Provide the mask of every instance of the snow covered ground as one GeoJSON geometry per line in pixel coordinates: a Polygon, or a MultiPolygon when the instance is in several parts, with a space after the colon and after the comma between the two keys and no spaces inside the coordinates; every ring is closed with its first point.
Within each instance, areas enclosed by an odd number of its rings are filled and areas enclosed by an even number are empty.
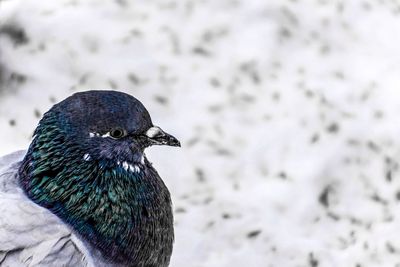
{"type": "Polygon", "coordinates": [[[308,266],[312,267],[345,266],[363,267],[376,266],[400,266],[400,2],[385,0],[344,1],[312,0],[182,0],[178,1],[130,0],[0,0],[0,154],[27,147],[33,130],[42,114],[54,103],[77,91],[102,88],[112,88],[130,93],[142,101],[150,111],[154,122],[181,139],[183,147],[178,149],[156,147],[149,150],[148,155],[169,187],[173,196],[176,221],[176,241],[171,267],[257,267],[308,266]]]}

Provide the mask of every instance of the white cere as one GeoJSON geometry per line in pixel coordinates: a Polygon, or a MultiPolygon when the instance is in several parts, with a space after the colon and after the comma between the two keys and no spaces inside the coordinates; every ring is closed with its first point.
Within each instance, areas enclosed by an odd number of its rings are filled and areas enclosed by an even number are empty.
{"type": "Polygon", "coordinates": [[[155,126],[154,126],[150,128],[146,131],[146,136],[150,137],[148,138],[153,138],[158,135],[162,133],[162,131],[159,127],[155,126]]]}
{"type": "Polygon", "coordinates": [[[90,161],[91,160],[91,156],[89,154],[85,154],[83,158],[85,161],[90,161]]]}

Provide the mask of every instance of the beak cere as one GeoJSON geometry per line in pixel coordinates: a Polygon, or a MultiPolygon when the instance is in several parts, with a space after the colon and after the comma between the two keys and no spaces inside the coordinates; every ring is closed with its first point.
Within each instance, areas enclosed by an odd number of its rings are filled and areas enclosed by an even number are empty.
{"type": "Polygon", "coordinates": [[[154,126],[153,125],[146,133],[146,135],[152,145],[164,145],[180,147],[181,146],[179,141],[173,136],[163,131],[160,127],[154,126]]]}

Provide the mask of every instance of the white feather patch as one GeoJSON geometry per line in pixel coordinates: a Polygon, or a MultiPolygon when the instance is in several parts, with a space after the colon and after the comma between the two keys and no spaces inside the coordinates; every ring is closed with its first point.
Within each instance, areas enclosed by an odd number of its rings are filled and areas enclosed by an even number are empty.
{"type": "MultiPolygon", "coordinates": [[[[122,164],[122,166],[126,172],[127,171],[134,173],[140,173],[141,169],[137,164],[131,164],[125,161],[122,164]]],[[[119,163],[118,165],[120,165],[119,163]]]]}
{"type": "Polygon", "coordinates": [[[85,161],[90,161],[91,160],[91,156],[89,154],[85,154],[83,158],[85,161]]]}
{"type": "Polygon", "coordinates": [[[103,138],[105,138],[110,137],[110,133],[108,131],[107,133],[100,136],[103,138]]]}
{"type": "Polygon", "coordinates": [[[122,163],[122,166],[127,172],[129,168],[129,163],[127,163],[126,161],[122,163]]]}

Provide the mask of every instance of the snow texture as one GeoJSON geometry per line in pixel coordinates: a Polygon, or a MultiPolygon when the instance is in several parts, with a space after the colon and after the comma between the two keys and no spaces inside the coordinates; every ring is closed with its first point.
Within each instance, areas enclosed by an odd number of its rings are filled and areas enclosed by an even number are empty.
{"type": "Polygon", "coordinates": [[[343,266],[365,267],[376,266],[400,266],[400,73],[400,2],[385,0],[342,1],[314,0],[177,0],[173,1],[107,0],[1,0],[0,8],[0,154],[26,148],[39,118],[56,102],[80,90],[112,88],[130,93],[142,101],[149,110],[155,123],[181,140],[182,148],[153,147],[146,153],[169,187],[173,197],[176,225],[176,241],[171,267],[309,266],[314,267],[343,266]]]}

